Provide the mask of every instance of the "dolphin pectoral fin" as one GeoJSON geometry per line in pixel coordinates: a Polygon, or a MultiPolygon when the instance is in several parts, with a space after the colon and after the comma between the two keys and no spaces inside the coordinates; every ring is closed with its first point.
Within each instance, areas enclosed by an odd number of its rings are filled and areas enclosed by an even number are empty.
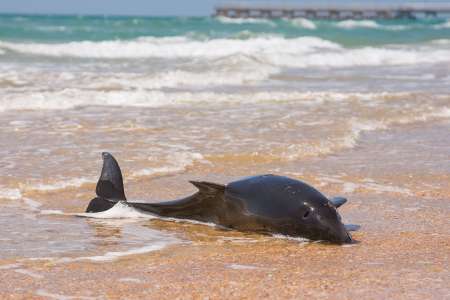
{"type": "Polygon", "coordinates": [[[344,227],[345,227],[347,231],[358,231],[361,227],[360,225],[352,224],[345,224],[344,227]]]}
{"type": "Polygon", "coordinates": [[[120,201],[126,201],[124,190],[122,174],[119,166],[117,162],[113,156],[110,153],[104,152],[102,154],[103,161],[103,165],[100,177],[96,187],[96,193],[98,197],[110,200],[115,202],[120,201]]]}
{"type": "Polygon", "coordinates": [[[328,200],[337,208],[341,206],[347,202],[347,199],[342,197],[334,197],[328,200]]]}
{"type": "Polygon", "coordinates": [[[225,190],[225,186],[223,185],[209,182],[201,181],[190,181],[191,184],[198,188],[200,193],[211,194],[223,193],[225,190]]]}

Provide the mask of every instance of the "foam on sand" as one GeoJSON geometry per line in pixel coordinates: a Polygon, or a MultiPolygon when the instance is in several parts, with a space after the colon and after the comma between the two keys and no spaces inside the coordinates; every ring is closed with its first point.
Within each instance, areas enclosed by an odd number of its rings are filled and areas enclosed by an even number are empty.
{"type": "Polygon", "coordinates": [[[0,187],[0,199],[4,198],[5,199],[13,200],[17,200],[22,198],[22,194],[20,190],[16,188],[8,188],[0,187]]]}

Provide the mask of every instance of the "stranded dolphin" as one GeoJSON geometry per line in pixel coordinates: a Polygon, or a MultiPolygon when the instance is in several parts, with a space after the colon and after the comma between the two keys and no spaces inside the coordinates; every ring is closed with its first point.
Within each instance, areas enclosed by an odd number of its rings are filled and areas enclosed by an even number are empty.
{"type": "Polygon", "coordinates": [[[190,181],[199,190],[195,194],[178,200],[158,203],[145,203],[127,202],[124,191],[121,170],[116,160],[111,154],[104,152],[102,172],[96,187],[97,197],[91,200],[85,212],[99,212],[107,210],[120,201],[134,208],[160,216],[210,222],[232,229],[265,233],[277,233],[292,236],[303,237],[314,240],[324,240],[336,243],[352,243],[352,238],[344,226],[336,209],[346,202],[345,198],[338,197],[329,200],[321,193],[306,183],[286,177],[273,175],[264,175],[249,177],[224,185],[202,181],[190,181]]]}

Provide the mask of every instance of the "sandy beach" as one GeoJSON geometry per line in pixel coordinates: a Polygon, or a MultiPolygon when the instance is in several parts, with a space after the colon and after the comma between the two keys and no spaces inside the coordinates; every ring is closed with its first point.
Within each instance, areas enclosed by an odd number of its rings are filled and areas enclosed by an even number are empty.
{"type": "MultiPolygon", "coordinates": [[[[311,297],[317,299],[346,299],[360,297],[367,299],[420,299],[427,298],[444,299],[449,297],[449,210],[448,199],[450,195],[449,176],[445,165],[450,141],[447,136],[435,137],[450,128],[450,123],[445,122],[431,125],[400,127],[393,130],[366,134],[361,139],[361,147],[343,152],[331,157],[317,158],[312,161],[285,165],[275,164],[256,164],[230,172],[193,165],[180,175],[127,182],[128,190],[137,196],[145,194],[147,190],[155,191],[154,196],[176,197],[192,191],[185,178],[209,177],[212,171],[224,181],[237,173],[276,168],[279,173],[303,179],[319,187],[328,195],[346,195],[350,202],[340,209],[345,221],[362,227],[352,234],[357,243],[341,246],[229,231],[208,226],[159,220],[135,220],[133,225],[162,231],[178,240],[160,250],[131,255],[95,259],[96,253],[106,257],[110,249],[120,246],[119,240],[107,240],[116,236],[125,240],[122,223],[86,220],[89,234],[95,236],[99,241],[89,258],[80,259],[81,255],[62,258],[48,258],[36,259],[10,258],[1,261],[1,297],[7,299],[88,299],[137,299],[142,298],[163,299],[251,299],[265,297],[276,299],[311,297]],[[424,163],[431,166],[426,174],[420,169],[424,163]],[[291,169],[300,169],[303,176],[291,174],[291,169]],[[393,166],[385,163],[396,152],[393,166]],[[367,161],[371,161],[370,168],[365,167],[367,161]],[[389,147],[390,153],[381,150],[389,147]]],[[[71,203],[61,199],[61,191],[30,194],[40,202],[48,201],[42,209],[52,209],[55,201],[61,201],[63,211],[80,211],[85,203],[81,199],[88,199],[94,188],[92,184],[69,190],[66,197],[80,199],[71,203]]],[[[74,216],[49,215],[38,217],[54,221],[66,221],[74,216]]]]}

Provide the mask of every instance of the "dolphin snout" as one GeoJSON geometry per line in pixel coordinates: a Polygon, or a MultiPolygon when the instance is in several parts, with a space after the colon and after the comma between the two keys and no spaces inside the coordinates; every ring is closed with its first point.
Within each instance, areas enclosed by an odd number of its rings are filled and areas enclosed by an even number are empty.
{"type": "Polygon", "coordinates": [[[340,243],[344,244],[348,243],[352,243],[353,241],[353,240],[350,233],[346,230],[344,226],[342,226],[335,236],[337,238],[337,242],[340,243]]]}

